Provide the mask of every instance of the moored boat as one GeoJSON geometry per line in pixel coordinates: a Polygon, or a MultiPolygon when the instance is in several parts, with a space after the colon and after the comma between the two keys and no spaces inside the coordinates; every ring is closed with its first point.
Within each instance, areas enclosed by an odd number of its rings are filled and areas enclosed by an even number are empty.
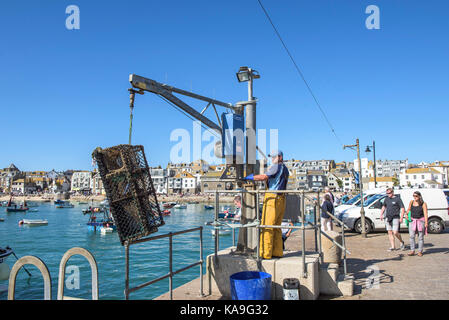
{"type": "Polygon", "coordinates": [[[112,233],[114,230],[114,228],[110,227],[106,227],[104,226],[100,228],[101,235],[102,234],[112,233]]]}
{"type": "Polygon", "coordinates": [[[100,213],[103,213],[103,217],[101,218],[97,217],[97,213],[101,212],[92,212],[91,210],[89,219],[87,223],[88,230],[96,232],[97,230],[100,231],[104,228],[111,228],[116,231],[116,226],[113,219],[109,214],[109,210],[105,209],[105,210],[100,213]]]}
{"type": "Polygon", "coordinates": [[[88,207],[90,208],[86,208],[82,210],[83,214],[96,213],[101,213],[105,212],[106,208],[102,207],[88,207]]]}
{"type": "Polygon", "coordinates": [[[213,228],[211,231],[212,235],[214,235],[215,237],[217,230],[219,235],[229,235],[231,233],[231,229],[222,227],[216,227],[218,228],[213,228]]]}
{"type": "Polygon", "coordinates": [[[20,206],[21,207],[14,206],[16,207],[7,207],[6,210],[7,213],[20,212],[25,212],[29,210],[29,208],[20,206]]]}
{"type": "Polygon", "coordinates": [[[186,209],[187,207],[187,205],[184,205],[178,204],[173,207],[176,209],[186,209]]]}
{"type": "Polygon", "coordinates": [[[57,205],[56,204],[56,208],[74,208],[74,205],[68,202],[65,202],[64,200],[64,202],[57,205]]]}
{"type": "Polygon", "coordinates": [[[12,202],[12,195],[6,206],[6,211],[7,213],[16,212],[25,212],[29,210],[28,206],[27,208],[26,200],[25,199],[23,204],[19,206],[16,204],[12,202]]]}
{"type": "Polygon", "coordinates": [[[233,219],[235,217],[235,213],[231,213],[228,211],[223,211],[225,212],[221,212],[218,214],[218,218],[225,219],[233,219]]]}
{"type": "Polygon", "coordinates": [[[204,205],[204,209],[208,210],[213,209],[214,209],[214,206],[210,205],[204,205]]]}
{"type": "Polygon", "coordinates": [[[19,225],[28,225],[32,226],[47,225],[48,223],[48,221],[43,219],[34,219],[36,220],[28,219],[24,219],[20,221],[19,220],[19,225]]]}
{"type": "Polygon", "coordinates": [[[4,262],[8,256],[12,254],[13,252],[11,248],[9,247],[4,248],[0,247],[0,264],[4,262]]]}

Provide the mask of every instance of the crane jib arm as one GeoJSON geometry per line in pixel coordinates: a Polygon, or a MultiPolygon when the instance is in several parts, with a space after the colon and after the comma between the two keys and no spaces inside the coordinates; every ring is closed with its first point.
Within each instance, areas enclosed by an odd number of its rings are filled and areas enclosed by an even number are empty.
{"type": "Polygon", "coordinates": [[[212,99],[170,86],[133,74],[129,75],[129,81],[133,87],[139,89],[157,94],[165,98],[190,115],[201,122],[205,125],[221,134],[221,127],[200,113],[172,94],[174,92],[197,99],[232,109],[235,109],[231,104],[212,99]]]}

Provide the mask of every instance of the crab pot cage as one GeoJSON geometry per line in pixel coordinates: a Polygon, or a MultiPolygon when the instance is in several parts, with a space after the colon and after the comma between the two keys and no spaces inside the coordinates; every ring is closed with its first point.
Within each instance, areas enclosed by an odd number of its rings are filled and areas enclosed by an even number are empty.
{"type": "Polygon", "coordinates": [[[120,145],[104,149],[99,147],[95,149],[92,155],[98,165],[99,172],[104,186],[109,203],[111,212],[117,228],[121,244],[124,245],[127,241],[131,242],[138,239],[158,231],[158,227],[164,225],[163,219],[157,199],[156,194],[151,177],[149,167],[144,152],[143,146],[137,145],[120,145]]]}

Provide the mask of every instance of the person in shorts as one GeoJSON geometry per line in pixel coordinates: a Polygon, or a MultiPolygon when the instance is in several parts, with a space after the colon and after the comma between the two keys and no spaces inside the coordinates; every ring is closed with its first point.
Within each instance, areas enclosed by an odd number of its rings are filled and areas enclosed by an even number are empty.
{"type": "Polygon", "coordinates": [[[395,237],[401,242],[400,249],[403,250],[405,249],[405,244],[400,235],[399,230],[404,216],[405,210],[404,205],[402,201],[399,196],[394,195],[394,191],[391,187],[386,190],[387,197],[386,197],[381,210],[380,219],[383,220],[384,218],[384,212],[386,212],[385,218],[386,229],[388,233],[390,244],[391,245],[388,251],[392,251],[395,250],[395,237]]]}

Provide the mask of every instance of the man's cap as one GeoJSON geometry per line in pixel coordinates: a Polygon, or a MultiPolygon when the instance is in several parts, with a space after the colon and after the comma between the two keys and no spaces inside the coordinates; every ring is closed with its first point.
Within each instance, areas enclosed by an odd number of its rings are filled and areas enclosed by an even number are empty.
{"type": "Polygon", "coordinates": [[[283,152],[279,150],[272,150],[269,155],[269,157],[271,157],[282,156],[283,158],[283,152]]]}

